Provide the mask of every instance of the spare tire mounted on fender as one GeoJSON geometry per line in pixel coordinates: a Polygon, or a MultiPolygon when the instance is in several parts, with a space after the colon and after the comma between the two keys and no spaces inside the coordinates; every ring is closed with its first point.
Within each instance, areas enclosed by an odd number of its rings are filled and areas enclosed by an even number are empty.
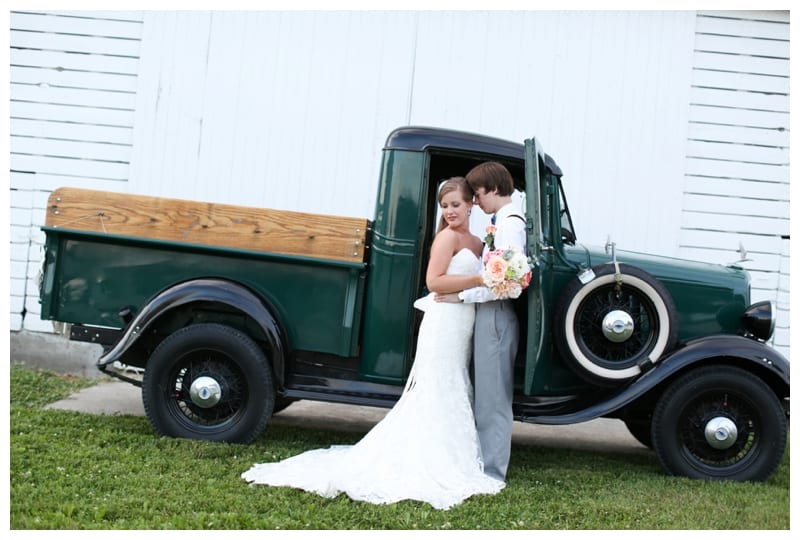
{"type": "Polygon", "coordinates": [[[676,309],[669,291],[652,275],[634,266],[611,263],[593,268],[594,278],[584,284],[577,277],[568,283],[558,302],[555,315],[555,340],[559,352],[573,371],[589,382],[607,386],[630,380],[642,373],[642,366],[658,362],[663,355],[674,347],[677,340],[677,322],[676,309]]]}

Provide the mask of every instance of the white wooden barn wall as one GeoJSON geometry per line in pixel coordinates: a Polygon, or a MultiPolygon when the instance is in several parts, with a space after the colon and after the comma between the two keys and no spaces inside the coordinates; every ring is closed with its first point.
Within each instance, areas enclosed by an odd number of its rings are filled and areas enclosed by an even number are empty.
{"type": "Polygon", "coordinates": [[[747,260],[741,264],[751,272],[753,301],[773,300],[780,312],[772,343],[787,352],[789,347],[789,25],[788,15],[764,12],[699,12],[697,22],[690,103],[685,185],[678,256],[725,264],[741,258],[736,252],[741,245],[747,252],[747,260]]]}
{"type": "MultiPolygon", "coordinates": [[[[609,235],[621,248],[710,260],[720,254],[688,241],[693,207],[691,181],[702,176],[688,166],[697,160],[698,93],[717,104],[698,78],[700,71],[729,72],[728,56],[711,56],[698,49],[704,27],[716,19],[691,12],[401,12],[169,12],[50,14],[12,13],[12,329],[50,329],[40,322],[36,285],[45,197],[54,186],[68,185],[372,218],[382,146],[390,130],[406,124],[441,126],[484,133],[517,141],[535,134],[565,171],[568,195],[581,242],[601,245],[609,235]]],[[[743,49],[753,65],[740,71],[761,73],[775,58],[743,49]]],[[[759,161],[760,146],[740,144],[744,162],[759,161]]],[[[751,253],[771,250],[748,238],[742,241],[751,253]]],[[[788,284],[788,241],[781,260],[788,284]]],[[[742,192],[721,190],[725,198],[741,197],[742,192]]],[[[751,21],[731,21],[731,27],[751,26],[751,21]]],[[[757,118],[763,107],[744,106],[757,118]]],[[[736,258],[737,240],[724,262],[736,258]]],[[[788,34],[788,14],[778,17],[788,34]]]]}
{"type": "Polygon", "coordinates": [[[10,287],[11,329],[52,330],[52,324],[39,320],[38,279],[44,236],[40,229],[43,224],[47,197],[52,190],[63,185],[122,191],[127,189],[135,112],[142,17],[141,13],[41,14],[17,12],[10,17],[10,207],[10,287]]]}

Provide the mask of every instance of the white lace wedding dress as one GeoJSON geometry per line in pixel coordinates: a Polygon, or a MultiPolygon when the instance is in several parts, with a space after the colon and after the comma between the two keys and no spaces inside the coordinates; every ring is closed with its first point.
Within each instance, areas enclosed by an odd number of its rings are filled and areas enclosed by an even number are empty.
{"type": "MultiPolygon", "coordinates": [[[[312,450],[276,463],[256,464],[241,476],[251,483],[296,487],[328,498],[343,492],[355,500],[386,504],[408,499],[424,501],[439,509],[447,509],[475,494],[498,493],[506,484],[484,474],[471,403],[472,390],[468,369],[475,311],[473,304],[435,303],[430,296],[416,301],[415,306],[425,311],[419,334],[415,362],[401,398],[383,419],[355,445],[312,450]]],[[[480,261],[469,249],[463,249],[454,256],[448,268],[448,274],[470,274],[481,271],[480,261]]]]}

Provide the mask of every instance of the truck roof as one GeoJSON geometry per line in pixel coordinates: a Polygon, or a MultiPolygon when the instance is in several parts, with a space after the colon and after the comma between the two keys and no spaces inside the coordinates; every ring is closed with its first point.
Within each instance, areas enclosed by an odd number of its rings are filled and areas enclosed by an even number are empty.
{"type": "MultiPolygon", "coordinates": [[[[387,138],[384,149],[423,151],[432,148],[463,150],[489,154],[516,159],[524,160],[524,145],[519,143],[479,134],[441,128],[414,126],[399,127],[392,131],[387,138]]],[[[549,155],[545,154],[545,166],[554,174],[558,176],[563,175],[561,169],[549,155]]]]}

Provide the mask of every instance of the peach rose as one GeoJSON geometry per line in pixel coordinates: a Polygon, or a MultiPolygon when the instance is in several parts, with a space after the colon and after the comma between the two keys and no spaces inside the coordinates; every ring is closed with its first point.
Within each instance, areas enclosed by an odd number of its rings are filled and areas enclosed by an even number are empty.
{"type": "Polygon", "coordinates": [[[487,262],[486,269],[487,276],[494,282],[502,282],[505,278],[508,267],[508,263],[500,257],[493,257],[487,262]]]}

